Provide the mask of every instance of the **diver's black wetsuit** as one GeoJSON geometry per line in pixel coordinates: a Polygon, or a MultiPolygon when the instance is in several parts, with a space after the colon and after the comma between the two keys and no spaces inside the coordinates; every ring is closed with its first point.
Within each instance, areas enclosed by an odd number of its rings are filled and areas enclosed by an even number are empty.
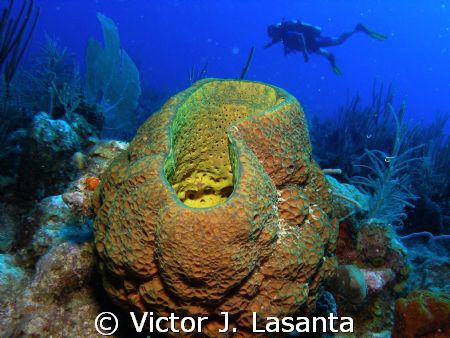
{"type": "Polygon", "coordinates": [[[344,32],[338,37],[329,37],[321,36],[321,28],[296,20],[288,20],[274,25],[270,25],[267,30],[269,35],[273,40],[264,46],[265,49],[281,41],[284,47],[284,54],[286,55],[294,51],[299,51],[303,53],[306,63],[309,59],[309,53],[315,53],[321,55],[327,58],[336,74],[341,74],[340,70],[336,63],[334,55],[322,47],[335,46],[341,44],[356,32],[363,32],[376,39],[381,40],[386,40],[385,36],[369,29],[361,24],[357,24],[354,30],[350,32],[344,32]]]}

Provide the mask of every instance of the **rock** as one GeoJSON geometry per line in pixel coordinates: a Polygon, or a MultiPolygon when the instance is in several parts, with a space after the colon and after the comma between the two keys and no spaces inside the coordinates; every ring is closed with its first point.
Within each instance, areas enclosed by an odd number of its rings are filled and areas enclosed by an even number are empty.
{"type": "Polygon", "coordinates": [[[33,235],[30,245],[34,256],[38,257],[44,254],[53,246],[63,242],[65,239],[62,235],[62,228],[68,223],[71,216],[71,210],[64,202],[61,195],[54,196],[51,196],[44,199],[38,204],[38,226],[33,235]]]}
{"type": "Polygon", "coordinates": [[[84,117],[76,113],[72,113],[67,122],[69,123],[73,130],[77,133],[81,149],[85,149],[99,141],[98,140],[98,129],[87,121],[84,117]]]}
{"type": "Polygon", "coordinates": [[[92,201],[92,197],[93,193],[97,187],[100,182],[100,180],[97,176],[93,176],[89,174],[85,174],[77,180],[71,184],[70,188],[62,195],[62,199],[66,204],[73,212],[75,214],[87,217],[92,218],[96,215],[93,211],[92,201]]]}
{"type": "Polygon", "coordinates": [[[0,175],[15,177],[19,166],[21,157],[23,152],[27,137],[27,132],[24,128],[20,128],[10,134],[6,139],[5,143],[2,147],[0,153],[0,175]]]}
{"type": "Polygon", "coordinates": [[[33,257],[39,257],[45,254],[51,248],[67,241],[80,242],[90,239],[92,235],[92,228],[89,220],[85,218],[83,214],[75,213],[64,201],[62,195],[47,197],[39,203],[37,213],[37,221],[38,225],[32,237],[31,243],[29,245],[33,257]]]}
{"type": "Polygon", "coordinates": [[[390,267],[399,264],[403,264],[406,251],[403,245],[399,242],[394,230],[391,226],[379,221],[375,219],[371,219],[359,227],[357,234],[357,249],[360,256],[360,260],[366,264],[373,267],[390,267]]]}
{"type": "Polygon", "coordinates": [[[90,215],[90,210],[89,199],[86,194],[85,191],[75,191],[71,192],[67,192],[62,195],[64,201],[71,209],[76,211],[84,215],[90,215]]]}
{"type": "Polygon", "coordinates": [[[18,226],[11,216],[10,211],[7,205],[0,204],[0,252],[6,252],[10,251],[13,247],[16,238],[16,234],[18,230],[18,226]]]}
{"type": "Polygon", "coordinates": [[[335,178],[326,174],[326,180],[330,183],[335,199],[334,207],[338,218],[348,216],[352,214],[358,218],[356,219],[362,219],[368,212],[369,196],[363,193],[354,186],[350,184],[341,183],[335,178]]]}
{"type": "Polygon", "coordinates": [[[13,178],[15,177],[7,176],[0,176],[0,192],[11,192],[13,188],[15,186],[16,180],[13,178]]]}
{"type": "Polygon", "coordinates": [[[73,158],[72,159],[74,164],[78,170],[82,170],[86,168],[86,156],[81,152],[76,152],[73,156],[73,158]]]}
{"type": "Polygon", "coordinates": [[[112,140],[108,140],[110,141],[106,141],[98,142],[89,152],[89,156],[92,158],[100,158],[108,160],[112,160],[118,156],[122,152],[128,149],[129,144],[127,142],[112,140]]]}
{"type": "Polygon", "coordinates": [[[95,104],[88,104],[84,98],[83,98],[78,106],[76,110],[76,114],[82,116],[89,124],[93,126],[98,134],[102,130],[105,118],[103,112],[99,109],[100,107],[95,104]]]}
{"type": "Polygon", "coordinates": [[[49,195],[53,195],[61,193],[69,181],[75,177],[76,169],[72,162],[72,157],[76,151],[80,149],[79,137],[76,133],[66,121],[62,120],[52,120],[47,113],[42,112],[34,116],[27,138],[19,169],[17,183],[23,197],[28,199],[33,198],[39,199],[49,195]]]}
{"type": "Polygon", "coordinates": [[[422,290],[418,290],[411,293],[405,298],[398,299],[395,305],[395,323],[392,329],[392,338],[413,338],[417,337],[426,338],[442,338],[450,336],[450,297],[448,294],[436,293],[422,290]]]}
{"type": "Polygon", "coordinates": [[[95,257],[91,243],[77,244],[63,243],[53,248],[40,259],[36,267],[36,271],[31,281],[21,294],[14,299],[2,305],[0,312],[0,325],[2,329],[2,336],[23,337],[40,337],[44,336],[65,337],[95,337],[99,336],[95,329],[94,322],[97,315],[103,311],[96,298],[92,280],[95,263],[95,257]]]}
{"type": "Polygon", "coordinates": [[[428,233],[420,233],[407,240],[402,239],[403,243],[408,247],[408,257],[412,265],[412,271],[410,279],[410,289],[426,290],[450,294],[450,268],[449,253],[450,247],[449,242],[450,236],[435,237],[428,233]]]}
{"type": "Polygon", "coordinates": [[[15,293],[23,287],[28,278],[28,277],[24,270],[15,263],[15,259],[13,255],[5,254],[0,254],[0,295],[2,295],[0,301],[0,305],[4,300],[6,298],[11,298],[10,296],[14,295],[15,293]]]}
{"type": "Polygon", "coordinates": [[[128,148],[128,143],[119,141],[109,141],[100,141],[90,148],[87,155],[78,152],[74,154],[74,161],[77,165],[80,174],[78,178],[70,183],[68,188],[62,195],[62,201],[72,210],[72,214],[81,217],[87,217],[91,218],[95,216],[92,209],[92,194],[100,183],[100,177],[108,167],[116,156],[117,156],[128,148]]]}
{"type": "Polygon", "coordinates": [[[377,292],[383,290],[384,287],[393,280],[395,276],[393,271],[390,269],[373,270],[361,269],[364,276],[365,282],[367,286],[368,292],[377,292]]]}
{"type": "Polygon", "coordinates": [[[95,262],[95,256],[92,251],[92,243],[87,243],[78,245],[66,242],[53,247],[38,261],[33,279],[30,288],[34,293],[38,293],[42,297],[52,297],[57,299],[73,292],[78,289],[86,286],[90,281],[95,262]]]}

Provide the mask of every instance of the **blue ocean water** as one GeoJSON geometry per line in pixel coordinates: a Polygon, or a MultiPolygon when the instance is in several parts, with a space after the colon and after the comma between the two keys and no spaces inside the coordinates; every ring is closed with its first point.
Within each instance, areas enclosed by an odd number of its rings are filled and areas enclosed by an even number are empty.
{"type": "MultiPolygon", "coordinates": [[[[313,153],[306,157],[311,183],[275,186],[280,198],[271,207],[278,212],[283,189],[304,189],[299,198],[310,203],[312,189],[320,196],[294,226],[313,225],[320,215],[320,231],[313,230],[318,260],[292,298],[281,302],[276,291],[262,302],[286,306],[307,294],[315,302],[295,309],[311,316],[347,315],[354,320],[357,337],[413,337],[415,319],[401,304],[439,302],[439,310],[418,318],[427,331],[421,337],[450,333],[445,310],[450,308],[450,88],[450,1],[388,0],[215,0],[34,0],[34,10],[40,9],[38,21],[12,82],[7,79],[14,53],[2,59],[6,51],[0,47],[0,175],[0,337],[35,336],[97,336],[92,322],[101,311],[113,311],[125,322],[125,306],[141,310],[153,302],[148,295],[156,289],[157,316],[178,307],[178,295],[163,278],[154,283],[163,267],[145,266],[161,258],[155,252],[154,224],[139,213],[148,207],[137,202],[159,200],[146,185],[147,158],[134,167],[137,156],[123,156],[137,128],[169,99],[201,78],[239,79],[251,50],[255,50],[244,79],[275,85],[295,96],[305,110],[313,153]],[[300,52],[285,54],[281,42],[264,49],[271,40],[267,32],[268,26],[294,19],[320,27],[322,36],[337,37],[361,24],[387,37],[383,42],[359,31],[340,45],[325,48],[333,53],[342,75],[336,75],[327,59],[311,52],[307,63],[300,52]],[[126,63],[125,53],[102,55],[94,41],[104,44],[103,28],[117,26],[121,46],[133,62],[126,63]],[[103,65],[112,75],[107,85],[92,86],[94,76],[102,77],[103,65]],[[128,92],[116,87],[138,74],[140,84],[128,92]],[[332,277],[325,281],[327,259],[336,261],[332,277]],[[328,212],[319,210],[318,199],[333,205],[328,212]],[[108,62],[119,55],[120,62],[108,70],[108,62]],[[137,237],[137,253],[145,252],[134,261],[134,241],[137,237]],[[73,327],[67,331],[63,321],[70,317],[73,327]],[[340,230],[330,236],[331,224],[340,230]],[[315,172],[315,160],[324,171],[315,172]],[[143,176],[132,176],[143,167],[143,176]],[[86,53],[97,54],[87,62],[86,53]],[[146,249],[154,255],[147,262],[146,249]],[[102,245],[109,240],[113,247],[102,245]]],[[[215,305],[200,303],[193,296],[180,310],[188,315],[217,310],[215,305]]],[[[0,10],[14,2],[13,15],[17,15],[22,2],[30,5],[31,0],[0,0],[0,10]]],[[[195,181],[194,198],[212,190],[201,181],[195,181]]],[[[134,328],[129,320],[116,337],[129,337],[134,328]]],[[[243,283],[272,257],[254,263],[243,283]]],[[[203,276],[178,283],[202,288],[203,276]]],[[[275,227],[281,243],[285,224],[281,216],[275,227]]],[[[261,281],[254,281],[252,292],[241,304],[258,294],[261,281]]],[[[235,284],[223,298],[235,296],[241,286],[235,284]]],[[[226,201],[235,187],[228,185],[221,196],[226,201]]],[[[295,271],[304,262],[298,257],[290,263],[295,271]]],[[[204,257],[198,254],[195,267],[202,266],[204,257]]],[[[0,26],[0,44],[6,31],[0,26]]],[[[198,250],[207,257],[210,248],[198,250]]],[[[241,316],[237,306],[234,320],[241,316]]],[[[268,282],[269,290],[279,289],[268,282]]]]}
{"type": "Polygon", "coordinates": [[[306,109],[322,116],[331,114],[351,96],[359,93],[363,100],[370,100],[373,81],[377,80],[396,85],[398,98],[407,98],[408,116],[418,121],[429,121],[437,111],[448,111],[450,92],[450,1],[440,1],[310,1],[237,1],[169,1],[159,0],[49,1],[39,0],[35,2],[41,7],[41,17],[32,42],[35,49],[46,33],[55,38],[77,55],[82,63],[87,40],[91,35],[101,40],[101,29],[96,17],[96,12],[101,12],[113,19],[118,25],[123,46],[140,68],[141,82],[174,93],[186,87],[189,70],[195,65],[199,67],[208,62],[208,77],[234,78],[239,76],[251,47],[255,46],[255,53],[247,78],[280,86],[295,95],[306,109]],[[314,54],[307,64],[298,52],[284,57],[281,44],[265,50],[261,47],[269,41],[266,31],[268,25],[279,22],[283,19],[298,19],[321,27],[323,35],[337,36],[343,32],[352,30],[358,22],[389,36],[386,42],[376,41],[363,34],[356,34],[341,46],[329,48],[335,55],[343,74],[340,78],[332,72],[327,60],[314,54]]]}

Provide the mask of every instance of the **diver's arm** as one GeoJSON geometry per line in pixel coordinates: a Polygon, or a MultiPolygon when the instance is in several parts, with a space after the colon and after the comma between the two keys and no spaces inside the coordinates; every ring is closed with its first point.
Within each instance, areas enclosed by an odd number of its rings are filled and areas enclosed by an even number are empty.
{"type": "Polygon", "coordinates": [[[304,58],[305,62],[308,62],[309,58],[309,54],[308,53],[305,39],[303,34],[300,33],[298,37],[300,46],[302,46],[301,48],[304,55],[304,58]]]}
{"type": "Polygon", "coordinates": [[[303,53],[304,55],[305,62],[309,61],[309,56],[305,39],[303,33],[299,33],[294,31],[286,31],[282,38],[284,47],[285,55],[293,51],[298,51],[303,53]]]}
{"type": "Polygon", "coordinates": [[[281,42],[281,39],[277,39],[279,40],[273,40],[265,45],[264,44],[264,49],[266,49],[270,47],[279,42],[281,42]]]}

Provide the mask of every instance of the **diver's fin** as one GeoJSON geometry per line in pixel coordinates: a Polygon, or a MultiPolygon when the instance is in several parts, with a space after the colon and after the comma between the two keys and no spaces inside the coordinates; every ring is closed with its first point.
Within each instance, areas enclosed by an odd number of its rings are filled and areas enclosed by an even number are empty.
{"type": "Polygon", "coordinates": [[[342,72],[339,67],[336,64],[332,66],[333,71],[336,75],[341,76],[342,74],[342,72]]]}
{"type": "Polygon", "coordinates": [[[387,36],[384,35],[375,31],[371,30],[364,25],[359,23],[354,30],[358,32],[363,32],[367,34],[371,37],[380,41],[382,41],[387,40],[387,36]]]}

